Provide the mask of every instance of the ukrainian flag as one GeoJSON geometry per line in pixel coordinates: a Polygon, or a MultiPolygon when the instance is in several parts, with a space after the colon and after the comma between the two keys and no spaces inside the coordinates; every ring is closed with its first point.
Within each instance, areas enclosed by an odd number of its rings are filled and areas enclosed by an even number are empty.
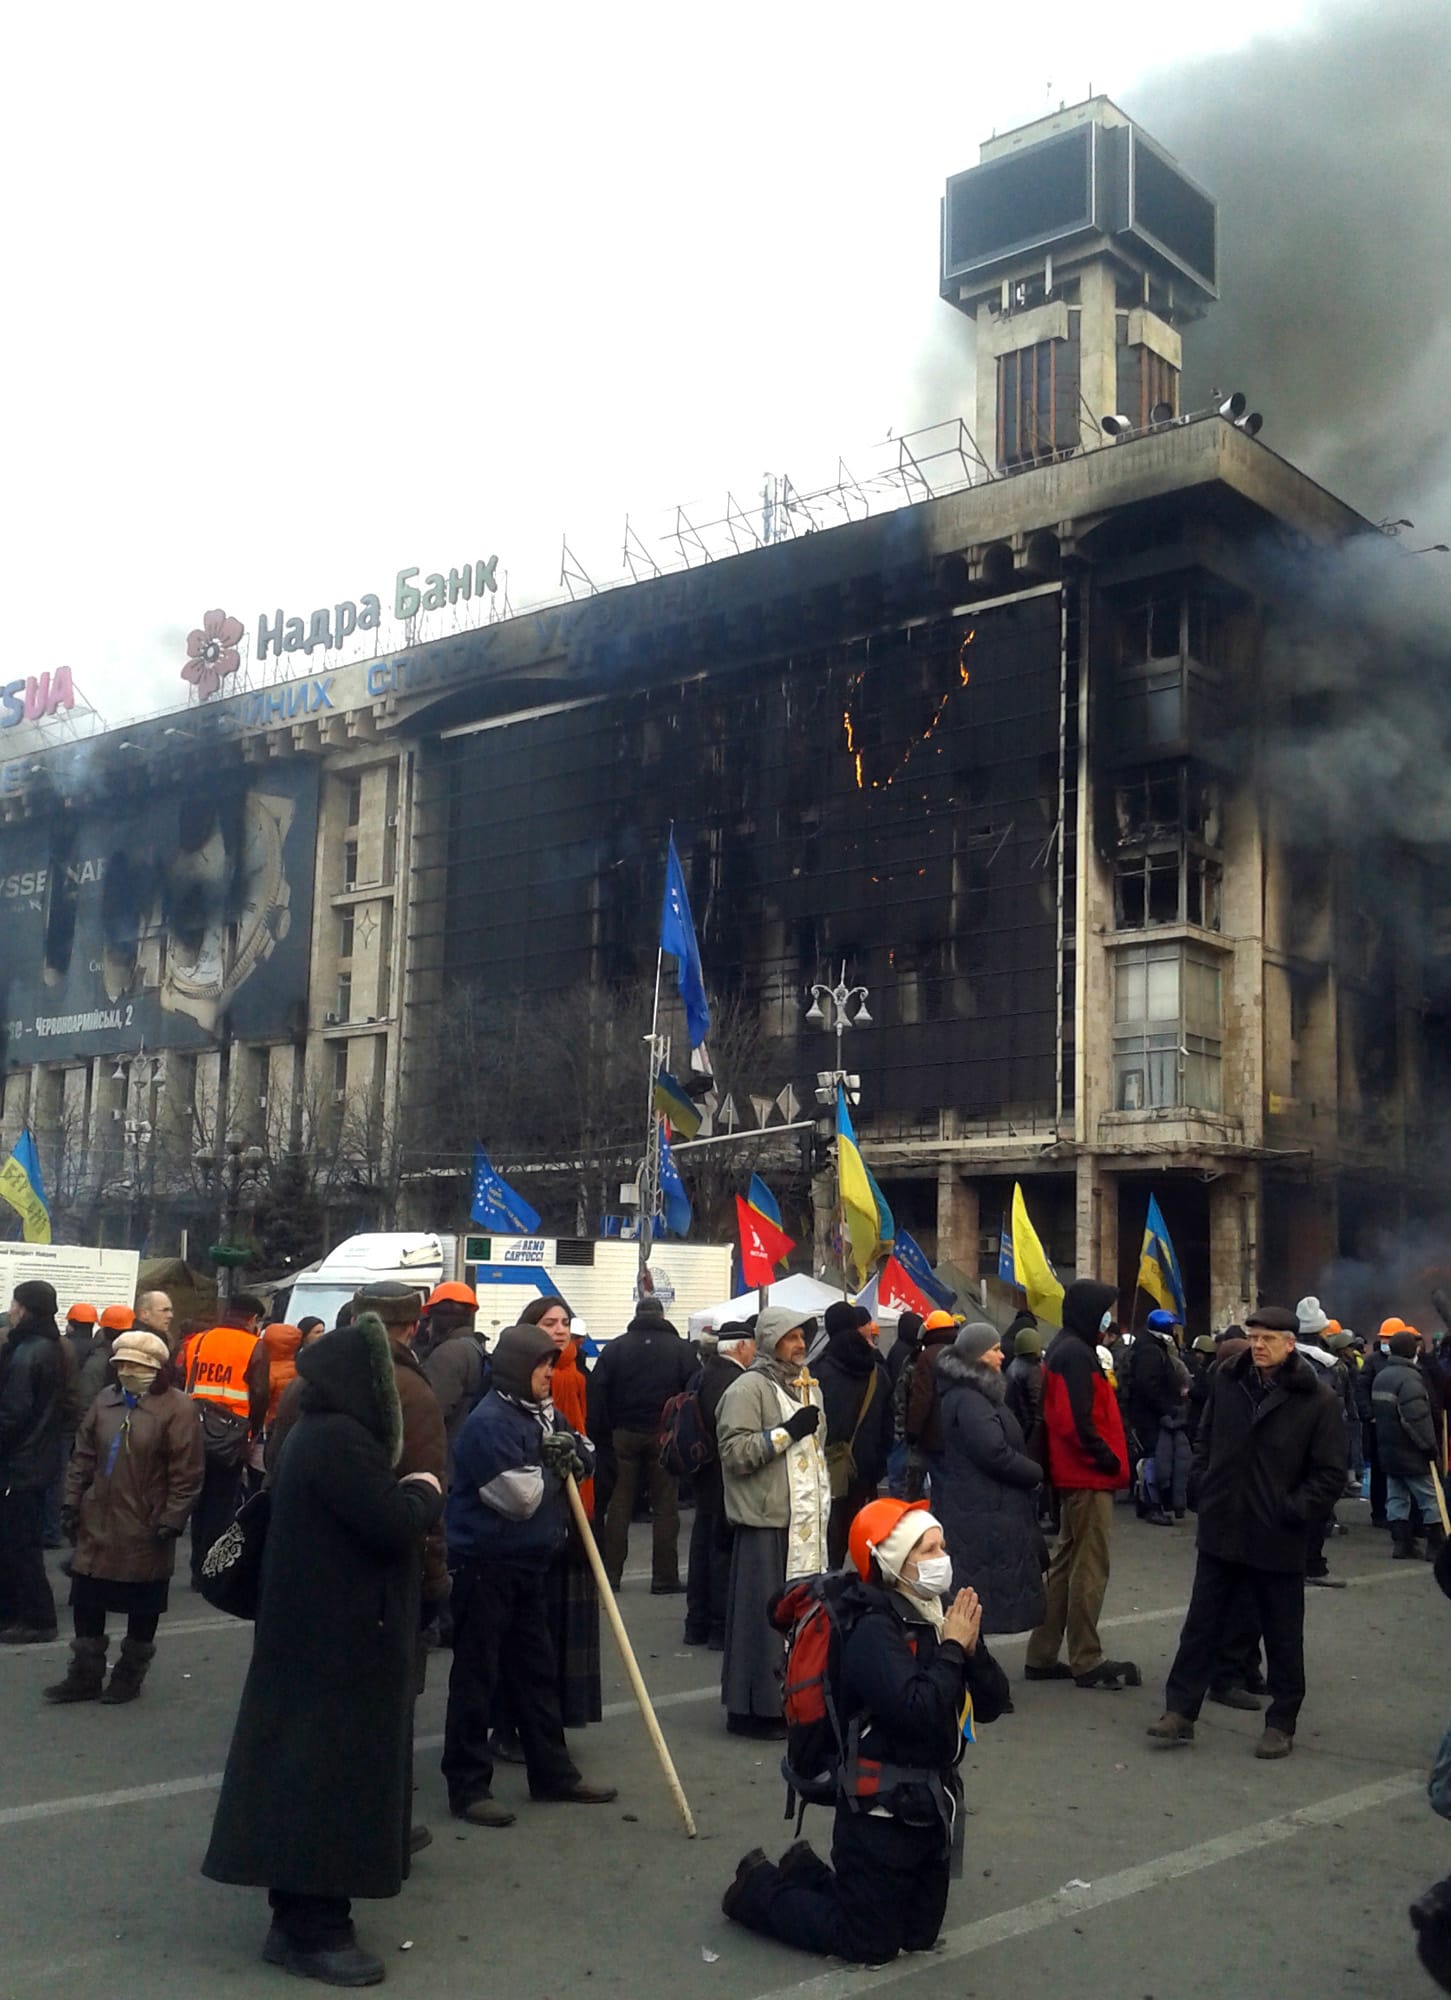
{"type": "Polygon", "coordinates": [[[37,1148],[32,1133],[26,1128],[22,1133],[11,1156],[0,1169],[0,1196],[20,1215],[25,1242],[48,1244],[51,1240],[51,1225],[48,1207],[45,1197],[37,1148]]]}
{"type": "Polygon", "coordinates": [[[656,1111],[667,1119],[673,1131],[686,1140],[694,1139],[702,1123],[701,1111],[670,1072],[662,1069],[658,1074],[653,1089],[653,1100],[656,1111]]]}
{"type": "Polygon", "coordinates": [[[1017,1284],[1026,1293],[1029,1309],[1035,1316],[1053,1325],[1061,1325],[1064,1290],[1029,1219],[1020,1184],[1014,1183],[1012,1208],[1012,1238],[1013,1260],[1017,1284]]]}
{"type": "Polygon", "coordinates": [[[1149,1198],[1137,1283],[1139,1288],[1156,1300],[1161,1308],[1176,1313],[1182,1323],[1186,1317],[1185,1293],[1181,1273],[1168,1231],[1155,1197],[1149,1198]]]}
{"type": "Polygon", "coordinates": [[[784,1229],[778,1202],[759,1175],[753,1172],[746,1198],[747,1206],[774,1226],[778,1231],[784,1229]]]}
{"type": "Polygon", "coordinates": [[[837,1128],[838,1172],[842,1210],[858,1282],[863,1284],[873,1263],[895,1240],[895,1224],[892,1212],[860,1153],[843,1086],[838,1085],[837,1128]]]}

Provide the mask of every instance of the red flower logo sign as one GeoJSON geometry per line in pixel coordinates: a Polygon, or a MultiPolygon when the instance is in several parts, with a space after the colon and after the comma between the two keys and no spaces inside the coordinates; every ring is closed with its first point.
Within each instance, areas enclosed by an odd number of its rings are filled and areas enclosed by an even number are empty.
{"type": "Polygon", "coordinates": [[[190,632],[187,642],[187,660],[181,669],[181,677],[195,686],[202,700],[217,692],[225,678],[237,672],[240,665],[238,643],[243,637],[244,627],[240,621],[220,610],[209,610],[204,615],[202,628],[190,632]]]}

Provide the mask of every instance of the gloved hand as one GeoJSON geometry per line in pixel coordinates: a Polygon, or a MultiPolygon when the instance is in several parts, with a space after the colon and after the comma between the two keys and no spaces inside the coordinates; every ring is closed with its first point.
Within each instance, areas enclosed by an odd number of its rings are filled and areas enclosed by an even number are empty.
{"type": "Polygon", "coordinates": [[[62,1534],[66,1541],[72,1545],[77,1542],[79,1523],[79,1509],[66,1507],[60,1512],[60,1525],[62,1534]]]}
{"type": "Polygon", "coordinates": [[[564,1431],[555,1431],[542,1440],[540,1448],[541,1463],[563,1481],[572,1474],[577,1481],[587,1475],[588,1466],[578,1450],[571,1434],[564,1431]]]}
{"type": "Polygon", "coordinates": [[[784,1427],[791,1438],[798,1441],[814,1434],[819,1427],[822,1413],[818,1407],[813,1404],[807,1404],[798,1409],[786,1423],[784,1427]]]}
{"type": "Polygon", "coordinates": [[[154,1531],[155,1539],[164,1546],[176,1542],[182,1534],[182,1528],[168,1525],[160,1525],[154,1531]]]}

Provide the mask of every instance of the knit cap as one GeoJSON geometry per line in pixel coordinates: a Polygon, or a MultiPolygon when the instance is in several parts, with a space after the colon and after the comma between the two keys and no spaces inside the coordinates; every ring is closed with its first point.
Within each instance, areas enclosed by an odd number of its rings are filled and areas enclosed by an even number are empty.
{"type": "Polygon", "coordinates": [[[15,1286],[12,1294],[14,1301],[33,1317],[54,1319],[57,1309],[57,1297],[54,1287],[46,1280],[26,1280],[15,1286]]]}
{"type": "Polygon", "coordinates": [[[501,1393],[526,1401],[533,1401],[532,1375],[541,1362],[555,1357],[558,1351],[552,1338],[537,1327],[523,1324],[504,1329],[491,1357],[493,1387],[501,1393]]]}
{"type": "Polygon", "coordinates": [[[1306,1335],[1323,1334],[1329,1326],[1329,1318],[1324,1312],[1318,1297],[1308,1295],[1299,1301],[1295,1309],[1299,1332],[1306,1335]]]}
{"type": "Polygon", "coordinates": [[[952,1352],[961,1360],[968,1363],[980,1362],[984,1355],[994,1347],[1001,1347],[1001,1335],[996,1328],[985,1322],[969,1323],[961,1329],[953,1343],[952,1352]]]}

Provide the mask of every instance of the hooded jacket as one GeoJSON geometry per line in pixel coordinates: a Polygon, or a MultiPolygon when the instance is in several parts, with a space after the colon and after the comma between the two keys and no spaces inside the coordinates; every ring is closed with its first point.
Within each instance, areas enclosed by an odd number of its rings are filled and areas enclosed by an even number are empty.
{"type": "Polygon", "coordinates": [[[1190,1491],[1197,1503],[1199,1548],[1210,1555],[1266,1571],[1304,1574],[1309,1527],[1327,1517],[1344,1487],[1347,1458],[1346,1432],[1339,1398],[1311,1365],[1294,1350],[1265,1383],[1259,1379],[1251,1351],[1217,1364],[1196,1437],[1190,1491]]]}
{"type": "Polygon", "coordinates": [[[597,1442],[606,1443],[614,1430],[646,1434],[658,1433],[664,1404],[685,1388],[698,1364],[693,1351],[659,1310],[650,1311],[640,1308],[623,1334],[607,1343],[589,1378],[590,1432],[597,1442]]]}
{"type": "MultiPolygon", "coordinates": [[[[803,1392],[797,1388],[802,1370],[777,1360],[773,1350],[759,1351],[755,1362],[726,1387],[716,1410],[716,1438],[722,1473],[725,1514],[734,1526],[754,1528],[787,1528],[791,1520],[791,1496],[786,1454],[793,1446],[783,1440],[784,1411],[788,1413],[808,1402],[821,1409],[822,1393],[813,1378],[803,1392]]],[[[815,1465],[823,1519],[829,1507],[829,1481],[825,1459],[824,1422],[805,1443],[794,1447],[815,1465]]]]}
{"type": "Polygon", "coordinates": [[[266,1420],[270,1424],[275,1417],[282,1395],[297,1373],[296,1358],[302,1344],[302,1330],[288,1323],[276,1322],[267,1326],[260,1337],[268,1358],[269,1390],[266,1420]]]}
{"type": "Polygon", "coordinates": [[[62,1469],[62,1435],[71,1399],[69,1356],[54,1320],[26,1313],[10,1331],[0,1363],[0,1491],[42,1489],[50,1485],[62,1469]]]}
{"type": "Polygon", "coordinates": [[[1056,1489],[1116,1491],[1128,1485],[1129,1475],[1123,1420],[1116,1397],[1097,1357],[1101,1317],[1111,1309],[1116,1293],[1112,1286],[1086,1278],[1069,1286],[1064,1299],[1062,1328],[1050,1345],[1043,1363],[1043,1417],[1049,1481],[1056,1489]]]}
{"type": "Polygon", "coordinates": [[[1425,1380],[1414,1360],[1393,1356],[1378,1370],[1373,1384],[1372,1407],[1379,1458],[1386,1475],[1402,1479],[1426,1477],[1429,1461],[1439,1458],[1439,1439],[1425,1380]]]}
{"type": "Polygon", "coordinates": [[[403,1430],[395,1371],[386,1335],[372,1314],[362,1314],[359,1323],[312,1342],[298,1356],[301,1409],[272,1483],[266,1548],[252,1653],[203,1872],[210,1879],[324,1897],[396,1895],[401,1885],[411,1781],[411,1738],[419,1616],[419,1543],[443,1503],[431,1487],[396,1477],[403,1430]]]}

